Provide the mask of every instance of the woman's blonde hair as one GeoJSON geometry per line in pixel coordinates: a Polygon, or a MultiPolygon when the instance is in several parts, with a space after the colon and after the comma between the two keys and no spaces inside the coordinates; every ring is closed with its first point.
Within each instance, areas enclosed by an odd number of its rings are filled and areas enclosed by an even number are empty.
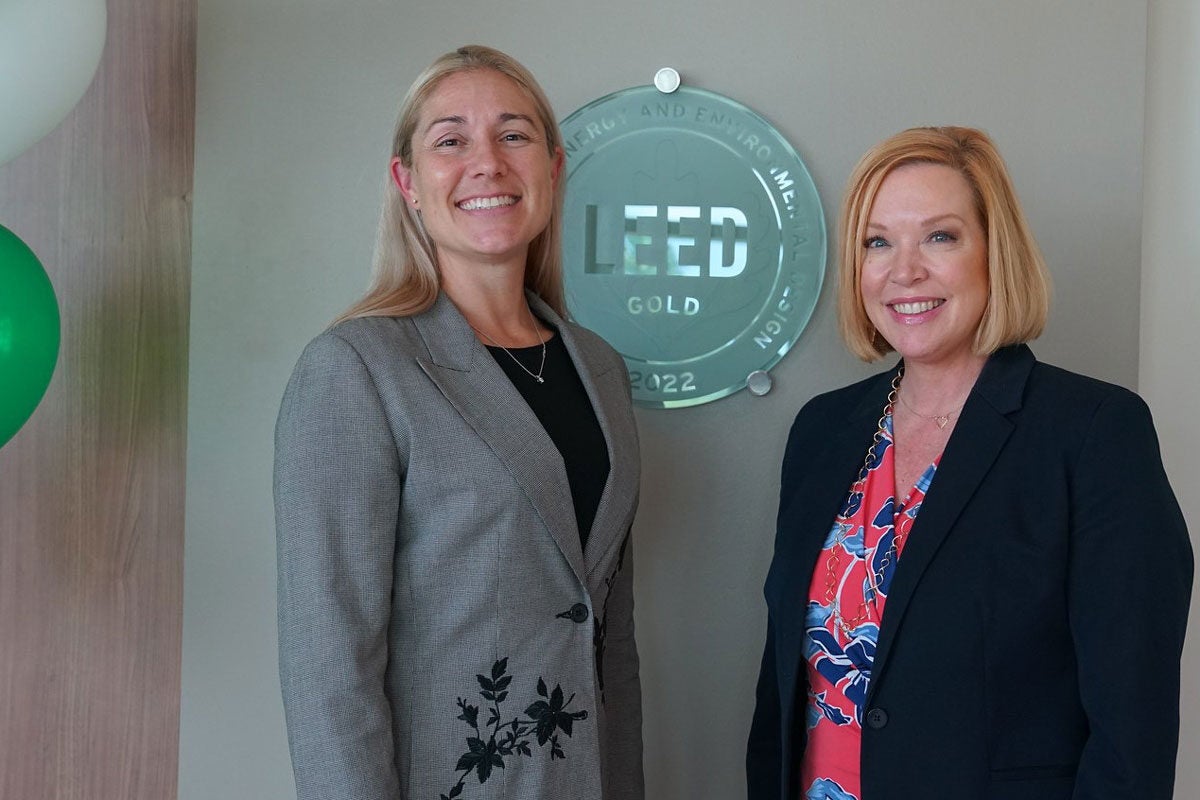
{"type": "Polygon", "coordinates": [[[867,225],[879,187],[887,176],[898,167],[915,163],[945,165],[961,173],[971,188],[981,224],[986,232],[989,299],[973,343],[974,352],[985,356],[1004,346],[1034,339],[1043,331],[1049,310],[1050,282],[1044,260],[1029,228],[1001,156],[991,139],[981,130],[963,127],[923,127],[906,130],[881,142],[866,153],[853,170],[844,197],[839,221],[838,308],[840,331],[849,349],[865,361],[874,361],[893,349],[868,319],[861,293],[861,274],[867,225]]]}
{"type": "MultiPolygon", "coordinates": [[[[407,316],[421,313],[433,304],[441,287],[435,247],[419,216],[405,201],[390,175],[386,184],[371,280],[366,294],[334,321],[369,316],[407,316]]],[[[550,102],[530,72],[512,57],[495,49],[479,45],[468,45],[438,57],[413,83],[401,104],[390,153],[408,167],[413,165],[412,139],[425,102],[436,90],[441,81],[454,74],[483,70],[495,71],[509,78],[531,98],[544,131],[550,158],[555,158],[563,142],[550,102]]],[[[560,177],[556,184],[549,224],[530,244],[525,273],[525,285],[561,316],[565,316],[561,247],[562,208],[566,182],[560,177]]]]}

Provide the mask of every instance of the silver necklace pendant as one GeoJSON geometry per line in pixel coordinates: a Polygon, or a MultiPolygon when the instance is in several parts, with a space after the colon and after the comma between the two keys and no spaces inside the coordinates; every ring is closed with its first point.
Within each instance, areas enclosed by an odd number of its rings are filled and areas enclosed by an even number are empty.
{"type": "Polygon", "coordinates": [[[527,314],[535,332],[538,337],[541,348],[541,359],[538,371],[536,373],[531,370],[507,348],[500,344],[485,332],[473,326],[469,326],[485,338],[493,345],[504,351],[512,361],[539,384],[544,384],[545,380],[542,376],[545,366],[547,350],[546,342],[538,328],[528,305],[526,305],[527,314]]]}

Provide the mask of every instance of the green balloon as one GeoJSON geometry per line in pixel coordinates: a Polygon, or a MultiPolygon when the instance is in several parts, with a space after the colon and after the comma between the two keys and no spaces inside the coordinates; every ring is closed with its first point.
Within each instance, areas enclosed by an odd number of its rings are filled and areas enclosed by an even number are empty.
{"type": "Polygon", "coordinates": [[[34,253],[12,232],[0,225],[0,446],[4,446],[29,418],[45,393],[57,360],[60,338],[60,315],[52,284],[34,253]]]}

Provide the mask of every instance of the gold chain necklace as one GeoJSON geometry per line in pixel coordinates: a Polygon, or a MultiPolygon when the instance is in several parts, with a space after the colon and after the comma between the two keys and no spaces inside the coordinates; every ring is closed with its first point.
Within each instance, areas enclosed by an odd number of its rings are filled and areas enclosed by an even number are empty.
{"type": "MultiPolygon", "coordinates": [[[[849,534],[849,528],[837,534],[826,562],[825,600],[832,611],[834,623],[847,637],[851,637],[853,629],[870,618],[874,604],[865,599],[861,602],[854,618],[847,620],[841,614],[840,601],[837,597],[838,574],[840,563],[840,549],[849,534]]],[[[898,556],[898,551],[912,527],[913,519],[907,515],[903,515],[899,525],[893,525],[893,539],[877,569],[868,571],[869,586],[876,597],[882,584],[884,571],[898,556]]],[[[902,366],[893,380],[883,414],[879,419],[872,443],[865,458],[859,479],[851,491],[857,489],[860,482],[865,490],[865,482],[878,445],[885,435],[886,418],[892,414],[904,373],[902,366]]]]}
{"type": "Polygon", "coordinates": [[[918,417],[931,421],[937,425],[940,429],[944,429],[947,425],[961,410],[965,401],[961,403],[954,409],[943,414],[936,414],[930,415],[924,414],[918,411],[904,399],[904,396],[900,393],[899,400],[901,404],[918,417]]]}

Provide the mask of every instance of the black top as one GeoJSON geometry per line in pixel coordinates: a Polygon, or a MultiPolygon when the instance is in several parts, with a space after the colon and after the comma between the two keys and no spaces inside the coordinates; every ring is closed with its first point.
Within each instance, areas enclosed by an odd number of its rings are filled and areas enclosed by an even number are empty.
{"type": "Polygon", "coordinates": [[[560,337],[554,336],[546,341],[546,355],[541,384],[530,373],[537,374],[542,358],[542,345],[525,348],[503,348],[492,346],[486,347],[531,408],[563,458],[571,493],[582,546],[585,546],[607,480],[610,467],[606,441],[584,387],[560,337]],[[529,371],[523,370],[513,359],[519,360],[529,371]]]}

